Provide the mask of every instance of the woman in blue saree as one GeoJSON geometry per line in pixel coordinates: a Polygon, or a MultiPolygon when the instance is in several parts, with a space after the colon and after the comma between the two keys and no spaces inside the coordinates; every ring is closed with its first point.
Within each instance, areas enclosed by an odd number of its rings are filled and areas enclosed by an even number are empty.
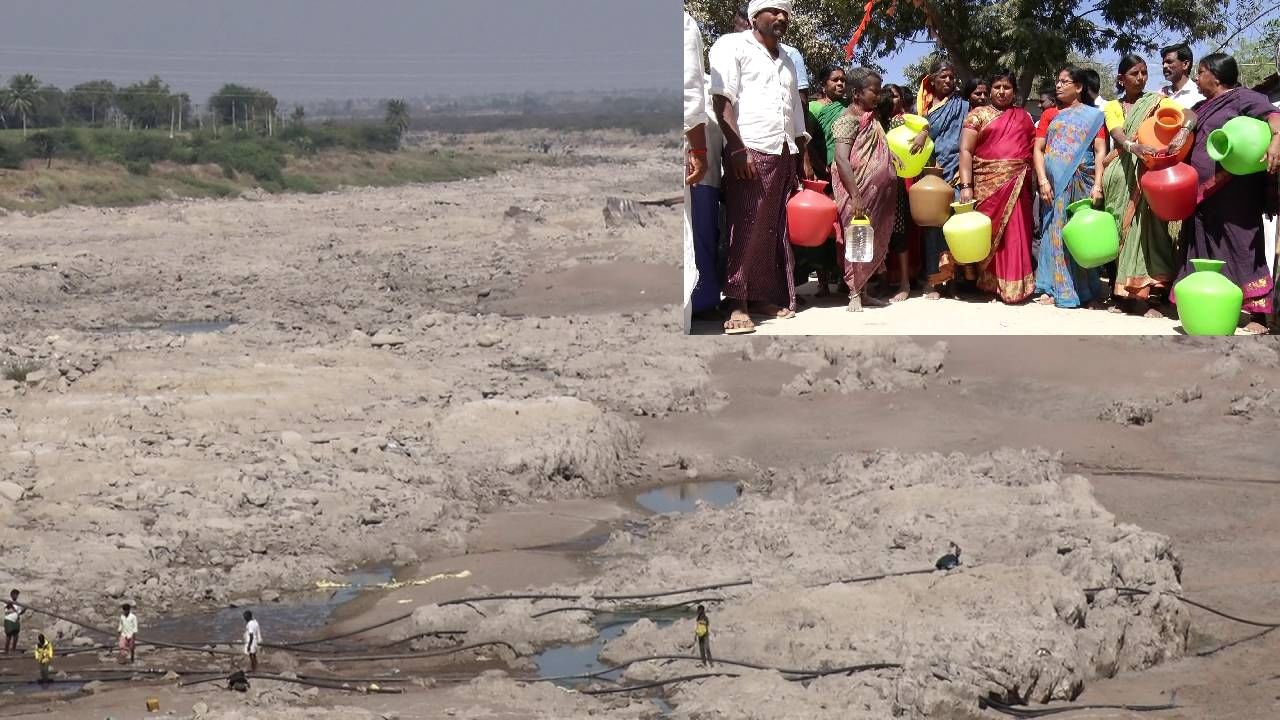
{"type": "Polygon", "coordinates": [[[1034,151],[1034,161],[1042,204],[1042,226],[1044,230],[1037,257],[1036,292],[1041,293],[1035,302],[1062,308],[1097,307],[1104,296],[1098,269],[1085,270],[1076,263],[1064,245],[1062,231],[1068,219],[1067,206],[1080,199],[1091,198],[1095,206],[1103,201],[1103,175],[1106,146],[1103,112],[1092,105],[1094,101],[1084,69],[1069,66],[1060,71],[1055,85],[1060,107],[1046,110],[1039,124],[1034,151]]]}
{"type": "MultiPolygon", "coordinates": [[[[943,178],[954,186],[958,178],[960,143],[964,120],[970,109],[967,101],[955,93],[956,81],[954,66],[946,60],[937,60],[931,65],[929,73],[922,81],[916,105],[917,114],[926,117],[930,125],[916,136],[912,148],[913,153],[921,151],[927,139],[932,137],[934,144],[934,154],[930,165],[943,168],[943,178]]],[[[926,298],[937,299],[954,276],[956,265],[947,247],[941,228],[922,228],[926,298]]]]}

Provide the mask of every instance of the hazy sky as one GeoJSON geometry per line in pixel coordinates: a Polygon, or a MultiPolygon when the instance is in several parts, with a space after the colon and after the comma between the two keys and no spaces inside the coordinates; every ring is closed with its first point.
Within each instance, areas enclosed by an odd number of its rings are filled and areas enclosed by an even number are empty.
{"type": "Polygon", "coordinates": [[[62,88],[101,77],[124,85],[156,74],[201,103],[225,81],[263,87],[283,100],[459,94],[555,89],[678,88],[681,64],[678,4],[665,0],[204,0],[4,0],[0,34],[0,78],[27,71],[62,88]]]}

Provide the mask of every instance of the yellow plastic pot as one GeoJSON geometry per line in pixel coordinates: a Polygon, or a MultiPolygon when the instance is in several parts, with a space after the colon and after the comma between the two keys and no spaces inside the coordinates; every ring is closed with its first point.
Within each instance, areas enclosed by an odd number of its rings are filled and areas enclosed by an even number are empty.
{"type": "Polygon", "coordinates": [[[895,159],[895,170],[898,176],[904,178],[913,178],[919,175],[932,155],[935,143],[929,138],[919,153],[912,154],[910,149],[915,136],[922,130],[928,127],[928,120],[922,116],[911,114],[903,114],[904,124],[889,131],[886,136],[889,148],[895,159]]]}
{"type": "Polygon", "coordinates": [[[992,246],[992,226],[990,218],[974,209],[975,202],[952,203],[951,207],[956,213],[942,226],[943,234],[952,255],[957,263],[966,264],[981,262],[990,254],[992,246]]]}

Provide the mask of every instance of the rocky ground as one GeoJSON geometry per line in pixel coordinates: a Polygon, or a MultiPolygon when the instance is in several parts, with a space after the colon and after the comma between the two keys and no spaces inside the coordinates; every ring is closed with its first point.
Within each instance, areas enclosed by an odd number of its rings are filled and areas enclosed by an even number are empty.
{"type": "MultiPolygon", "coordinates": [[[[996,717],[976,707],[979,695],[1040,701],[1164,702],[1175,688],[1193,708],[1164,716],[1259,718],[1275,711],[1277,641],[1270,635],[1198,658],[1248,631],[1158,594],[1135,599],[1081,590],[1120,584],[1185,593],[1243,616],[1268,619],[1279,577],[1268,559],[1280,546],[1275,475],[1280,414],[1280,347],[1269,337],[1214,343],[1181,338],[1113,339],[697,338],[679,335],[679,208],[619,202],[668,198],[680,172],[661,140],[601,132],[575,140],[589,165],[517,170],[491,178],[430,186],[158,205],[122,211],[78,208],[4,220],[0,282],[0,362],[8,379],[0,385],[0,583],[23,588],[24,601],[110,626],[116,603],[135,601],[145,622],[230,604],[255,606],[269,632],[271,608],[361,565],[388,565],[423,584],[367,595],[340,612],[335,630],[411,613],[358,648],[439,629],[468,630],[467,641],[504,640],[520,653],[595,635],[589,611],[531,614],[577,602],[527,600],[485,604],[484,615],[439,601],[487,592],[627,593],[754,579],[710,594],[717,655],[792,669],[885,662],[903,666],[792,683],[783,672],[748,670],[671,687],[675,718],[996,717]],[[732,477],[744,491],[729,507],[651,518],[624,500],[635,487],[700,477],[732,477]],[[951,540],[964,548],[962,569],[848,584],[840,578],[929,568],[951,540]],[[556,545],[604,531],[600,547],[556,545]]],[[[268,668],[304,674],[407,673],[427,678],[398,695],[353,695],[262,681],[246,696],[164,682],[111,688],[74,701],[0,695],[20,713],[139,717],[144,696],[185,717],[657,717],[650,696],[584,695],[530,680],[534,664],[504,648],[486,648],[444,659],[361,669],[280,652],[265,655],[268,668]]],[[[640,621],[604,647],[607,661],[688,652],[691,619],[640,621]]],[[[700,671],[690,662],[638,661],[622,678],[637,683],[700,671]]],[[[54,632],[61,648],[93,643],[77,629],[35,617],[25,627],[54,632]]],[[[163,668],[194,662],[177,653],[146,651],[147,664],[163,668]]],[[[443,649],[449,641],[423,637],[401,649],[443,649]]]]}

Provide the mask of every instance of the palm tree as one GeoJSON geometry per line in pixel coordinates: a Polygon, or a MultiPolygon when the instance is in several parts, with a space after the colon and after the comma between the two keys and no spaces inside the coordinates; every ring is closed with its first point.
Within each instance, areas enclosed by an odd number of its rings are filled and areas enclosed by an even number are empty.
{"type": "Polygon", "coordinates": [[[5,106],[11,113],[22,116],[23,136],[26,137],[28,116],[33,112],[39,99],[39,83],[33,75],[29,74],[12,76],[5,98],[5,106]]]}
{"type": "Polygon", "coordinates": [[[401,136],[408,130],[411,120],[407,103],[402,99],[393,99],[386,102],[386,114],[385,121],[387,125],[397,130],[401,136]]]}
{"type": "Polygon", "coordinates": [[[306,114],[303,105],[296,105],[292,114],[292,121],[295,126],[303,126],[304,124],[306,114]]]}

